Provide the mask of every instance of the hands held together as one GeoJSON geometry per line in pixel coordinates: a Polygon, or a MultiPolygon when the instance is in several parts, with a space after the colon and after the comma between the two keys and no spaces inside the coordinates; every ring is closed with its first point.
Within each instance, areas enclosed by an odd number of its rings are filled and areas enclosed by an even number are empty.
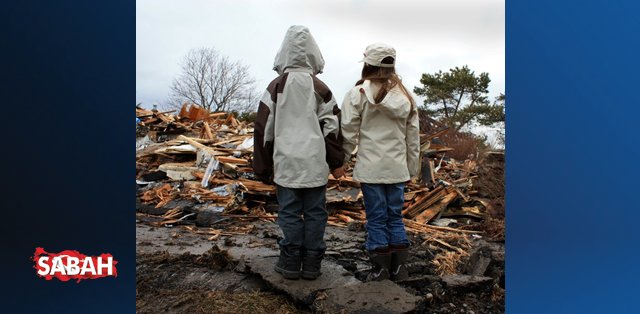
{"type": "Polygon", "coordinates": [[[335,179],[338,179],[345,176],[345,171],[344,167],[341,167],[331,170],[331,173],[335,179]]]}

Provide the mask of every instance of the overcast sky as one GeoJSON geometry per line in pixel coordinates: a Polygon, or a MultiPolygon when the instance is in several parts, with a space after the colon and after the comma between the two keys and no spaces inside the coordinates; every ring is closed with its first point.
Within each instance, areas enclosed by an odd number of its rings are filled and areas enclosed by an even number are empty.
{"type": "Polygon", "coordinates": [[[377,41],[393,45],[397,52],[397,70],[409,90],[418,85],[421,74],[447,70],[456,66],[467,65],[477,73],[488,72],[492,81],[489,87],[491,100],[505,89],[505,29],[504,0],[394,0],[326,0],[322,1],[280,0],[261,1],[253,0],[171,0],[136,0],[136,101],[148,107],[156,103],[161,106],[167,101],[171,82],[179,72],[179,63],[188,50],[198,47],[213,47],[222,54],[248,65],[251,73],[257,81],[257,89],[261,92],[277,74],[272,69],[274,58],[288,27],[295,24],[307,26],[318,43],[326,63],[324,71],[318,77],[328,85],[339,102],[359,77],[362,65],[359,61],[366,46],[377,41]]]}

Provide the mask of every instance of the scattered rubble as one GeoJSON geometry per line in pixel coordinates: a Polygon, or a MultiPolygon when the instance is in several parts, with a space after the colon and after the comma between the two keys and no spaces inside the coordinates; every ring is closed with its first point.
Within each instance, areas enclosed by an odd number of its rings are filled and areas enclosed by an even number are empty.
{"type": "MultiPolygon", "coordinates": [[[[499,195],[502,178],[481,179],[503,171],[504,153],[488,153],[482,160],[473,159],[458,161],[447,157],[448,147],[437,138],[449,130],[432,120],[421,121],[421,141],[422,169],[420,178],[408,184],[405,191],[404,222],[413,244],[409,280],[402,283],[363,283],[369,268],[363,249],[365,216],[359,184],[351,178],[352,162],[347,168],[347,176],[338,180],[330,176],[327,191],[327,204],[330,214],[326,238],[328,245],[327,258],[323,266],[323,275],[315,282],[286,283],[272,269],[277,251],[276,241],[281,235],[275,224],[278,206],[275,197],[275,186],[258,181],[251,168],[253,137],[253,123],[237,120],[233,114],[224,112],[210,113],[195,105],[184,105],[176,115],[136,108],[136,115],[139,120],[136,147],[137,221],[153,228],[180,230],[172,233],[170,243],[182,248],[189,246],[172,234],[185,234],[219,245],[229,252],[234,271],[242,270],[260,277],[271,288],[258,290],[285,292],[289,301],[298,307],[323,312],[339,312],[375,311],[392,312],[422,311],[427,307],[436,312],[439,305],[472,295],[479,297],[476,303],[488,302],[492,304],[490,310],[473,306],[475,313],[504,312],[504,191],[499,195]],[[352,295],[358,300],[358,293],[376,296],[374,300],[362,305],[346,296],[352,295]],[[496,207],[501,207],[502,216],[496,213],[496,207]],[[481,164],[490,159],[490,165],[481,164]]],[[[138,255],[143,264],[150,264],[149,255],[138,255]]],[[[141,266],[138,276],[152,270],[141,266]]],[[[172,264],[175,260],[165,259],[164,264],[172,264]]],[[[217,272],[231,270],[218,267],[217,272]]],[[[144,245],[139,242],[139,249],[148,248],[144,245]]]]}

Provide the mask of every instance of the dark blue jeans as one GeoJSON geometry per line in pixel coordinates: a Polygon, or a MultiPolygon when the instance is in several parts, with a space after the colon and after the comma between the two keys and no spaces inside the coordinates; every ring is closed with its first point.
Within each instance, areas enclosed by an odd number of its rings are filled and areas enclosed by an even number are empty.
{"type": "Polygon", "coordinates": [[[323,253],[326,249],[326,245],[323,239],[328,217],[328,213],[326,207],[326,186],[322,186],[313,188],[299,188],[301,189],[288,188],[277,185],[277,197],[279,205],[278,223],[285,237],[279,243],[281,249],[295,254],[301,250],[311,251],[317,253],[323,253]]]}
{"type": "Polygon", "coordinates": [[[401,213],[404,201],[404,183],[390,184],[375,184],[361,183],[367,220],[366,227],[368,235],[365,244],[366,249],[370,251],[391,245],[409,245],[404,226],[401,213]]]}

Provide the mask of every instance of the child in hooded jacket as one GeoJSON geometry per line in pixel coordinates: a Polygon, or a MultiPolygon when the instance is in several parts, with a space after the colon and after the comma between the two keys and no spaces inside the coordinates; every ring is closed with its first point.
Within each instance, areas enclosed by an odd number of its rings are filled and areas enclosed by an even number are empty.
{"type": "Polygon", "coordinates": [[[279,207],[278,222],[284,236],[279,242],[280,256],[274,269],[288,279],[316,279],[320,274],[321,264],[326,248],[323,238],[328,217],[325,195],[329,171],[333,169],[341,169],[344,155],[342,148],[339,117],[340,111],[330,89],[315,76],[323,72],[324,61],[316,42],[307,27],[295,25],[288,29],[280,49],[275,58],[274,69],[280,75],[270,83],[260,101],[254,128],[254,148],[253,163],[254,173],[263,181],[276,183],[279,207]]]}
{"type": "Polygon", "coordinates": [[[342,106],[342,132],[344,140],[345,165],[357,145],[356,165],[353,171],[353,178],[361,184],[367,220],[366,224],[367,236],[365,247],[374,266],[368,280],[383,280],[389,278],[393,280],[403,280],[409,277],[405,265],[408,255],[409,242],[406,235],[401,212],[404,201],[404,184],[419,173],[419,125],[417,109],[414,101],[396,73],[395,68],[396,51],[387,44],[377,43],[366,47],[361,78],[345,96],[342,106]]]}

